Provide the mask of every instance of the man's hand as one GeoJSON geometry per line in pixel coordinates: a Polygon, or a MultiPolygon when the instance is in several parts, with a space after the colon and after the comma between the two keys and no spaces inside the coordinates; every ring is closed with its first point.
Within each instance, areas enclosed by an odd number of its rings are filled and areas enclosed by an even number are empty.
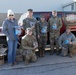
{"type": "Polygon", "coordinates": [[[33,45],[34,45],[34,49],[36,49],[38,47],[38,43],[36,42],[34,42],[33,45]]]}
{"type": "Polygon", "coordinates": [[[68,43],[71,44],[73,44],[73,42],[68,43]]]}
{"type": "Polygon", "coordinates": [[[40,35],[38,35],[38,40],[40,37],[40,35]]]}

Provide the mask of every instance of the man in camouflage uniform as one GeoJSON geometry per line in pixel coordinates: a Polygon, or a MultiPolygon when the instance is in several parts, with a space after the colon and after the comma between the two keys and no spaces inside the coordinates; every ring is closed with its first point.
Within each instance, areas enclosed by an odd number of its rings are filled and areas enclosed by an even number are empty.
{"type": "Polygon", "coordinates": [[[53,17],[49,18],[48,24],[49,22],[49,33],[50,39],[49,37],[50,41],[51,53],[49,54],[53,54],[54,52],[54,43],[56,46],[56,53],[60,52],[59,51],[58,39],[60,35],[60,28],[62,27],[62,23],[61,18],[60,19],[57,15],[57,11],[52,11],[52,16],[53,17]]]}
{"type": "Polygon", "coordinates": [[[30,63],[29,62],[29,61],[33,62],[37,61],[37,57],[36,56],[35,51],[38,46],[38,45],[35,38],[32,34],[32,29],[31,28],[27,28],[27,33],[22,39],[22,47],[24,51],[23,50],[23,54],[25,57],[26,64],[30,63]]]}
{"type": "Polygon", "coordinates": [[[59,45],[62,49],[61,55],[64,56],[66,56],[68,53],[68,51],[71,58],[73,56],[72,51],[73,51],[75,47],[74,48],[74,44],[76,44],[76,39],[74,35],[75,34],[72,34],[70,29],[71,28],[67,27],[66,28],[65,34],[64,32],[60,37],[58,43],[59,41],[59,45]]]}
{"type": "Polygon", "coordinates": [[[36,24],[37,28],[37,34],[38,40],[39,52],[39,56],[42,57],[44,56],[45,49],[47,41],[47,29],[48,31],[47,27],[48,29],[48,24],[45,20],[45,16],[43,15],[40,16],[40,21],[36,24]]]}
{"type": "Polygon", "coordinates": [[[35,18],[33,16],[33,10],[32,9],[28,9],[27,16],[23,21],[23,26],[24,30],[27,30],[25,29],[29,27],[32,28],[33,32],[33,35],[36,36],[35,23],[37,22],[35,18]]]}

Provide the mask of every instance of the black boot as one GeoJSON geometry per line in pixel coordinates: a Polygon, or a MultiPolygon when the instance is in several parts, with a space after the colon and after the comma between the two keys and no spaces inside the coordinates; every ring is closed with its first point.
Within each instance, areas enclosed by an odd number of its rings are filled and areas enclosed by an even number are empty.
{"type": "Polygon", "coordinates": [[[42,50],[39,50],[39,57],[42,57],[42,50]]]}
{"type": "Polygon", "coordinates": [[[56,55],[59,55],[60,53],[59,49],[56,49],[55,53],[56,51],[56,55]]]}
{"type": "Polygon", "coordinates": [[[54,53],[54,47],[52,46],[50,51],[50,55],[53,55],[54,53]]]}
{"type": "Polygon", "coordinates": [[[53,55],[54,53],[54,49],[51,49],[50,51],[50,55],[53,55]]]}
{"type": "Polygon", "coordinates": [[[73,56],[72,51],[71,53],[70,51],[69,55],[72,59],[73,56]]]}
{"type": "Polygon", "coordinates": [[[46,56],[45,55],[45,51],[43,49],[42,53],[42,57],[46,56]]]}

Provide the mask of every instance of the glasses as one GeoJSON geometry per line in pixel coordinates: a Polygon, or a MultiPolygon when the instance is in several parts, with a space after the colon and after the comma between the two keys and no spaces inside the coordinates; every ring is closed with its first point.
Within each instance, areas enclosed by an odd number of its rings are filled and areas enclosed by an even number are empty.
{"type": "Polygon", "coordinates": [[[11,16],[15,16],[13,15],[8,15],[11,16]]]}

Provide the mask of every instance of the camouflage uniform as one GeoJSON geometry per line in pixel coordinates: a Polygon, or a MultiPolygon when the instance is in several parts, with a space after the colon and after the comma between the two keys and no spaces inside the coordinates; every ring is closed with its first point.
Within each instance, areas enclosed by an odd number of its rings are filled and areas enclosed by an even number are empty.
{"type": "Polygon", "coordinates": [[[48,28],[47,30],[48,26],[48,24],[45,20],[44,22],[39,21],[36,26],[37,26],[37,35],[38,35],[41,37],[39,38],[38,39],[39,52],[39,56],[42,57],[44,56],[45,49],[47,41],[47,32],[48,28]]]}
{"type": "Polygon", "coordinates": [[[54,52],[54,44],[56,44],[56,52],[60,51],[59,50],[58,39],[60,35],[60,28],[62,27],[62,23],[61,18],[55,17],[51,17],[48,22],[49,24],[49,31],[50,41],[51,53],[52,55],[54,52]]]}
{"type": "Polygon", "coordinates": [[[64,56],[65,56],[69,53],[68,52],[70,53],[70,56],[75,47],[74,46],[75,42],[76,44],[76,39],[74,35],[72,33],[68,34],[66,32],[64,33],[60,36],[58,43],[59,41],[59,45],[62,49],[61,55],[64,56]],[[69,44],[69,42],[73,42],[73,44],[69,44]]]}
{"type": "Polygon", "coordinates": [[[37,60],[36,53],[35,55],[35,50],[34,46],[38,46],[36,40],[34,36],[32,34],[31,36],[26,34],[22,39],[22,47],[24,51],[23,50],[23,54],[25,57],[26,63],[30,62],[28,61],[35,62],[37,60]]]}
{"type": "Polygon", "coordinates": [[[25,18],[23,21],[23,26],[24,30],[25,30],[30,27],[30,28],[34,26],[33,31],[33,35],[36,36],[36,34],[35,23],[37,22],[35,18],[25,18]]]}

